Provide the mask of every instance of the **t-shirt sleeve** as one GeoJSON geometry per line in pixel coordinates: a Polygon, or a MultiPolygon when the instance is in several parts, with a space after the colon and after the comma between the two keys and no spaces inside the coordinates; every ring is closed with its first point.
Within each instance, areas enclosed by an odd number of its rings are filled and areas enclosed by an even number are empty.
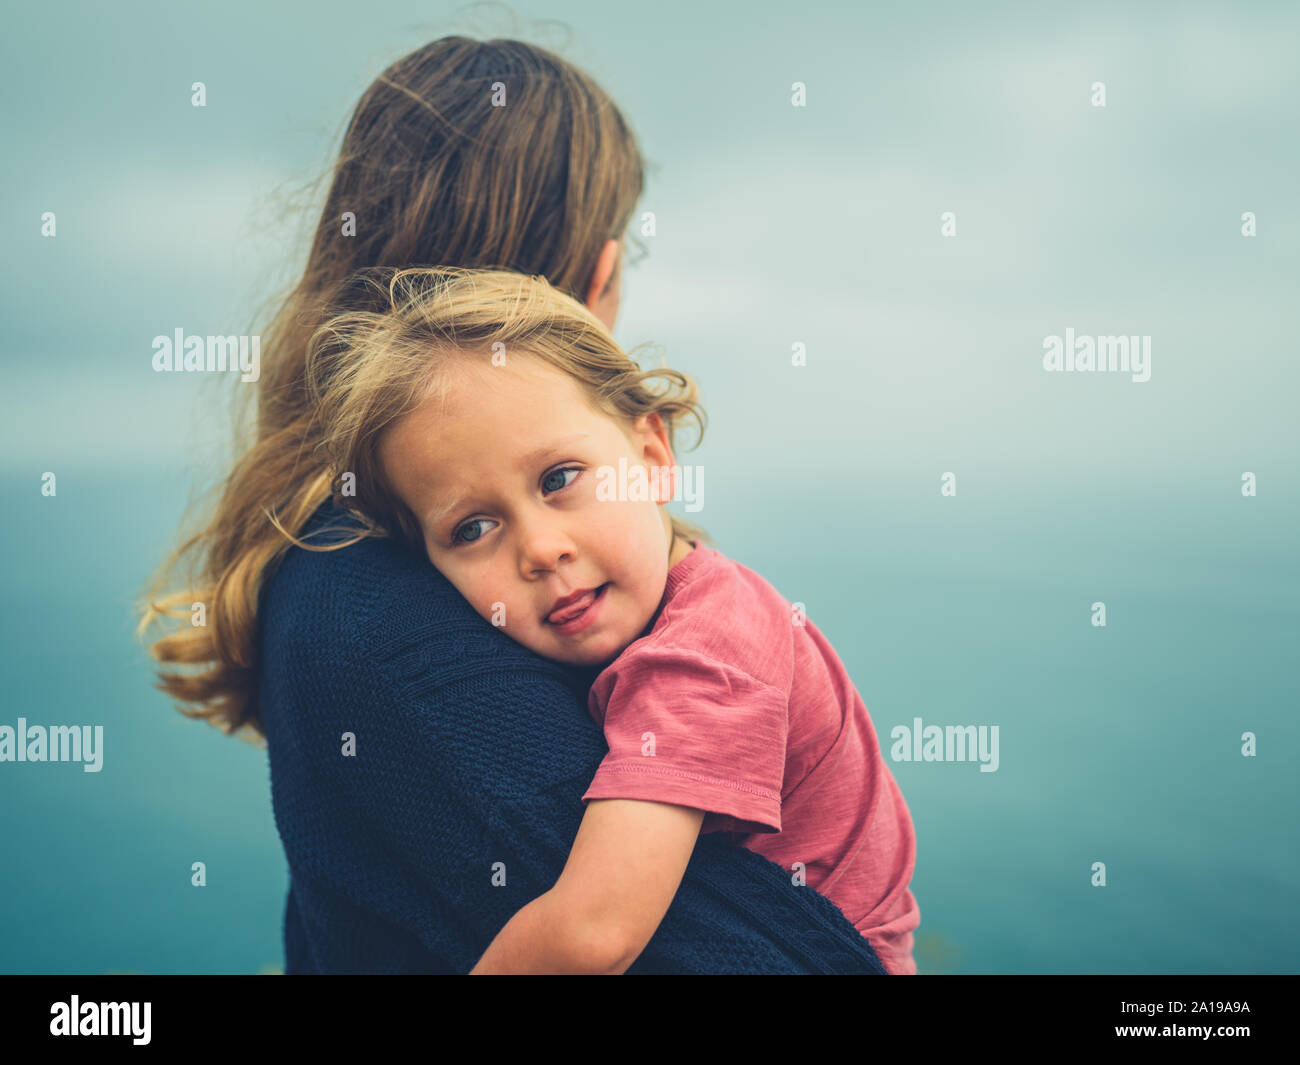
{"type": "Polygon", "coordinates": [[[632,647],[597,678],[590,695],[592,715],[601,720],[609,750],[582,799],[626,798],[676,804],[706,811],[701,832],[725,831],[745,833],[779,832],[788,725],[788,700],[785,693],[728,664],[690,649],[649,645],[632,647]]]}

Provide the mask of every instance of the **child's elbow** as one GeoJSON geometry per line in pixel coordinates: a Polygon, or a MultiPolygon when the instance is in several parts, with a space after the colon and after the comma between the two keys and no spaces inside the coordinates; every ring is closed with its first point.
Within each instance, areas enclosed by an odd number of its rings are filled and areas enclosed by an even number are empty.
{"type": "Polygon", "coordinates": [[[570,936],[578,966],[583,972],[600,975],[622,975],[639,956],[644,944],[637,945],[632,937],[622,928],[605,921],[577,921],[570,936]]]}
{"type": "Polygon", "coordinates": [[[561,883],[544,896],[548,905],[542,920],[551,920],[562,933],[569,954],[579,972],[620,975],[635,962],[656,930],[658,922],[650,923],[646,916],[646,908],[637,900],[621,899],[615,902],[606,897],[594,897],[588,892],[574,892],[561,883]]]}

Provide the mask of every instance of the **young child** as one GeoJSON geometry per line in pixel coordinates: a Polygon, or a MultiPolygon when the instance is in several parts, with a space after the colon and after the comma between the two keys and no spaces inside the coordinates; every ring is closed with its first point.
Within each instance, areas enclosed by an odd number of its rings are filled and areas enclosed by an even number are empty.
{"type": "Polygon", "coordinates": [[[915,974],[911,939],[921,914],[909,886],[915,859],[914,828],[898,785],[884,760],[865,705],[826,638],[763,578],[720,552],[662,506],[676,491],[673,433],[685,416],[704,423],[692,380],[673,370],[641,370],[587,309],[538,278],[502,271],[418,268],[371,275],[379,310],[338,315],[318,331],[308,351],[308,371],[325,445],[340,479],[350,472],[353,495],[340,496],[378,529],[423,552],[479,613],[526,647],[555,661],[600,668],[589,695],[590,708],[610,747],[584,797],[588,805],[564,872],[554,887],[511,917],[473,972],[624,972],[647,945],[677,891],[699,833],[718,831],[791,871],[792,891],[805,883],[830,899],[869,940],[889,974],[915,974]]]}

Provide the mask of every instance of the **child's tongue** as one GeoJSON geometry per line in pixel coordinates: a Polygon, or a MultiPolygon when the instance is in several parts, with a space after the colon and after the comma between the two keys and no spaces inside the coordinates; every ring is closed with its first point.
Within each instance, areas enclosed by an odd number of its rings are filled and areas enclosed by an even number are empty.
{"type": "Polygon", "coordinates": [[[589,606],[594,600],[599,589],[584,595],[581,599],[566,607],[551,614],[548,619],[551,623],[560,624],[575,617],[589,606]]]}

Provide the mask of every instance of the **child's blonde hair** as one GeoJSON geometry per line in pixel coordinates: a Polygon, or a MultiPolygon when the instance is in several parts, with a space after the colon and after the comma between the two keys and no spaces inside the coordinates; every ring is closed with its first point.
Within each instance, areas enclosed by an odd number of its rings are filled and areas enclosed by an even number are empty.
{"type": "MultiPolygon", "coordinates": [[[[545,278],[504,270],[421,267],[364,271],[355,280],[382,295],[379,311],[350,311],[331,318],[316,331],[307,347],[306,384],[315,403],[322,461],[331,469],[335,502],[357,514],[372,532],[394,537],[423,555],[425,539],[417,518],[394,492],[377,455],[382,431],[431,395],[445,395],[449,373],[469,361],[498,366],[520,357],[537,358],[574,378],[584,389],[594,407],[628,428],[638,415],[658,413],[671,445],[683,419],[694,418],[701,438],[707,421],[694,380],[680,371],[666,368],[642,369],[615,341],[602,322],[581,303],[551,286],[545,278]],[[657,377],[666,387],[647,387],[657,377]]],[[[670,514],[676,535],[713,543],[705,530],[670,514]]]]}

